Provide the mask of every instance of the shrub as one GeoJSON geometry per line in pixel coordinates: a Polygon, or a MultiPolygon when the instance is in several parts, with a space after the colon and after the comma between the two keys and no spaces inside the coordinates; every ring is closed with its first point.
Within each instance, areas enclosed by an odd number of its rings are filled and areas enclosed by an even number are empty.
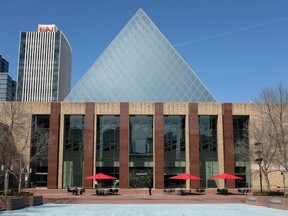
{"type": "Polygon", "coordinates": [[[25,192],[20,192],[19,195],[22,196],[33,196],[33,193],[27,191],[25,192]]]}
{"type": "Polygon", "coordinates": [[[284,196],[284,192],[282,191],[276,190],[278,191],[265,191],[259,192],[261,191],[255,192],[252,194],[255,196],[284,196]]]}
{"type": "MultiPolygon", "coordinates": [[[[9,190],[7,194],[7,196],[14,196],[18,197],[23,196],[33,196],[33,193],[29,192],[20,192],[20,193],[17,191],[9,190]]],[[[1,192],[0,195],[3,195],[4,197],[4,192],[1,192]]]]}

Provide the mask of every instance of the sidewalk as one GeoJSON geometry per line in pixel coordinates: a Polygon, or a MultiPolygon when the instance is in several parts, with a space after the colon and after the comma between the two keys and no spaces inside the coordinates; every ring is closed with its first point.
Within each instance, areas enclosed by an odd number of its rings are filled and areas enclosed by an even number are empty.
{"type": "Polygon", "coordinates": [[[163,190],[160,189],[156,190],[152,190],[152,194],[150,197],[149,194],[148,189],[119,189],[119,193],[117,195],[113,195],[97,196],[94,189],[87,189],[83,195],[72,195],[71,193],[67,193],[67,189],[55,189],[37,188],[29,189],[29,191],[34,193],[34,195],[42,195],[44,203],[59,203],[82,204],[91,204],[95,203],[100,204],[207,204],[205,203],[214,204],[245,203],[246,195],[239,194],[237,190],[229,190],[234,194],[228,195],[218,195],[215,189],[206,189],[205,193],[198,195],[199,194],[185,195],[186,196],[179,195],[178,191],[172,194],[165,194],[163,190]]]}

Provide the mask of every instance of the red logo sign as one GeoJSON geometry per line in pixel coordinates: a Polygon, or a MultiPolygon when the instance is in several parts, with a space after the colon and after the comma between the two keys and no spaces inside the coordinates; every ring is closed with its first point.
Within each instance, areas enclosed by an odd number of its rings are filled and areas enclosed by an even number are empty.
{"type": "Polygon", "coordinates": [[[40,26],[39,28],[39,32],[54,32],[54,27],[50,26],[40,26]]]}

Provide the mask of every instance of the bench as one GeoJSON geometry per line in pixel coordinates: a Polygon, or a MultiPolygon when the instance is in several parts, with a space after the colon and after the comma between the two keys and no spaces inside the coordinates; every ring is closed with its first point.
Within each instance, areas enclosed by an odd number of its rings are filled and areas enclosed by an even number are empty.
{"type": "Polygon", "coordinates": [[[67,189],[67,193],[72,193],[74,195],[79,195],[77,194],[83,195],[81,194],[85,193],[85,188],[74,187],[72,188],[68,187],[67,189]]]}
{"type": "Polygon", "coordinates": [[[201,194],[205,192],[205,189],[203,188],[198,188],[194,191],[198,194],[201,194]]]}
{"type": "Polygon", "coordinates": [[[168,189],[164,189],[164,193],[166,194],[170,194],[169,195],[174,193],[175,192],[175,188],[166,188],[168,189]]]}
{"type": "Polygon", "coordinates": [[[187,190],[181,189],[180,188],[179,193],[184,196],[185,195],[191,195],[192,194],[191,190],[187,190]]]}
{"type": "Polygon", "coordinates": [[[226,195],[228,195],[229,194],[228,189],[225,188],[221,189],[217,188],[217,194],[226,195]]]}
{"type": "Polygon", "coordinates": [[[250,191],[251,192],[252,191],[248,188],[238,188],[238,191],[239,193],[247,195],[250,191]]]}

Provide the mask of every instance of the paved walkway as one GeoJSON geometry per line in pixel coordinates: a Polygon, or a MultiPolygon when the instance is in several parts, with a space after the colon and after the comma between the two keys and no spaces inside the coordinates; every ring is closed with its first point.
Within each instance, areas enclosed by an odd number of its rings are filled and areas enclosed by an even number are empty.
{"type": "Polygon", "coordinates": [[[288,216],[288,211],[268,208],[260,206],[256,206],[241,204],[165,204],[124,204],[126,205],[118,204],[47,204],[40,206],[35,206],[24,209],[2,212],[3,216],[70,216],[74,215],[87,216],[137,216],[211,216],[283,216],[288,216]]]}
{"type": "Polygon", "coordinates": [[[169,194],[165,194],[163,190],[152,190],[152,194],[150,197],[149,194],[148,189],[119,189],[119,193],[117,195],[113,195],[97,196],[95,193],[95,189],[87,189],[83,195],[72,195],[71,193],[67,193],[67,189],[48,189],[36,188],[29,190],[36,195],[42,195],[43,197],[44,203],[62,203],[85,204],[90,204],[94,203],[103,204],[203,204],[207,203],[214,204],[223,203],[221,204],[238,203],[245,203],[246,195],[239,194],[237,190],[228,190],[233,193],[230,195],[219,195],[216,193],[216,189],[207,189],[204,193],[200,195],[196,194],[181,196],[176,189],[176,193],[169,194]]]}

